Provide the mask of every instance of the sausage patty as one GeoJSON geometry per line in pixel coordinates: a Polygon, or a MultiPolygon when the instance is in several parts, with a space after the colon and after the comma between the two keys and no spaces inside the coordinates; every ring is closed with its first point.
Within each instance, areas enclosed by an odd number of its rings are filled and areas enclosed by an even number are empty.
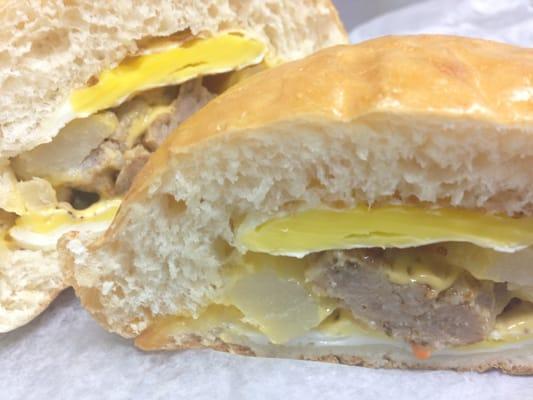
{"type": "Polygon", "coordinates": [[[493,282],[476,280],[466,273],[460,275],[450,287],[439,293],[427,285],[418,283],[399,284],[391,282],[386,274],[388,261],[383,250],[375,249],[328,251],[320,254],[314,259],[312,268],[308,269],[307,278],[312,284],[315,291],[340,300],[342,305],[350,310],[355,317],[384,332],[390,336],[400,338],[412,344],[418,344],[435,348],[473,343],[483,340],[493,328],[497,311],[496,288],[493,282]]]}

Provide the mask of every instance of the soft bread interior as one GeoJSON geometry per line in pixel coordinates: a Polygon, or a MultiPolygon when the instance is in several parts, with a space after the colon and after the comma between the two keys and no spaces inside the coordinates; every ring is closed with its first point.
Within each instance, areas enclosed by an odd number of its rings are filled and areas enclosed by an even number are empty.
{"type": "Polygon", "coordinates": [[[248,131],[219,136],[174,155],[170,160],[165,173],[150,183],[148,191],[124,208],[112,229],[99,241],[87,248],[75,239],[67,247],[74,256],[73,281],[82,297],[108,328],[129,336],[137,335],[158,315],[197,315],[221,290],[220,268],[234,245],[235,229],[245,216],[254,214],[265,220],[281,212],[323,207],[349,208],[357,204],[377,205],[398,202],[436,204],[441,207],[460,207],[512,215],[520,211],[527,215],[532,213],[533,193],[529,184],[532,171],[526,167],[533,161],[533,142],[517,128],[456,120],[445,138],[434,133],[453,123],[435,118],[399,118],[374,115],[350,123],[334,123],[317,120],[288,122],[248,131]],[[503,164],[510,168],[494,168],[503,164]]]}
{"type": "Polygon", "coordinates": [[[325,46],[346,42],[346,34],[334,8],[328,0],[317,0],[296,2],[275,0],[263,1],[245,1],[211,0],[206,2],[159,0],[150,2],[149,7],[137,2],[76,1],[72,2],[52,1],[42,4],[38,2],[7,2],[2,5],[1,22],[5,29],[0,36],[0,139],[0,158],[9,157],[51,140],[50,133],[39,131],[42,122],[65,102],[73,89],[83,87],[102,70],[112,68],[126,57],[139,52],[142,39],[171,35],[177,32],[188,31],[193,35],[213,35],[221,31],[242,30],[250,33],[269,44],[276,54],[283,60],[299,58],[325,46]]]}
{"type": "Polygon", "coordinates": [[[24,250],[20,249],[14,250],[8,250],[0,245],[0,332],[7,332],[16,327],[24,325],[45,309],[56,296],[66,287],[57,258],[58,254],[54,251],[24,250]]]}

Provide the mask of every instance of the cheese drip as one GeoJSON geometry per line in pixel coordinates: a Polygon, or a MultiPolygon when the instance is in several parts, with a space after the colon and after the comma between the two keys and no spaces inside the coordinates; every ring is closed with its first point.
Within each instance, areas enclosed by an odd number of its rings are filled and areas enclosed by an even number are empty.
{"type": "Polygon", "coordinates": [[[505,252],[513,252],[527,247],[533,244],[533,218],[514,218],[498,215],[490,215],[470,210],[445,208],[439,209],[427,209],[411,206],[388,206],[369,208],[360,206],[352,209],[344,210],[320,209],[304,211],[291,215],[272,219],[258,226],[245,221],[237,230],[237,244],[246,250],[277,255],[288,255],[301,257],[313,252],[336,249],[342,249],[376,247],[386,248],[393,247],[400,248],[415,247],[438,242],[466,242],[505,252]]]}
{"type": "Polygon", "coordinates": [[[387,249],[385,252],[385,258],[389,261],[385,266],[385,272],[389,280],[394,283],[402,285],[409,284],[423,284],[428,286],[437,293],[448,289],[456,280],[463,270],[449,263],[445,254],[446,248],[444,247],[427,246],[422,248],[396,249],[387,249]],[[442,249],[443,253],[438,251],[442,249]]]}

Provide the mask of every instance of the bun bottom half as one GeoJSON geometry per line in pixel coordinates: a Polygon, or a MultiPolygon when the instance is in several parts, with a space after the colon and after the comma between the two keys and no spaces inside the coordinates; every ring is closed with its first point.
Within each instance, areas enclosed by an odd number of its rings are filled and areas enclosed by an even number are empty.
{"type": "Polygon", "coordinates": [[[497,370],[510,375],[533,375],[533,342],[525,342],[519,345],[499,350],[495,348],[486,351],[468,352],[459,353],[459,351],[435,355],[426,360],[419,360],[415,358],[408,347],[400,343],[396,345],[373,345],[336,347],[328,346],[323,348],[312,346],[294,346],[246,343],[238,344],[226,342],[219,337],[207,337],[194,334],[188,334],[179,336],[158,338],[163,341],[152,342],[141,336],[137,338],[135,342],[136,346],[145,351],[156,350],[182,350],[207,348],[218,351],[247,356],[299,359],[300,360],[328,362],[338,364],[376,368],[399,369],[439,370],[482,372],[497,370]]]}

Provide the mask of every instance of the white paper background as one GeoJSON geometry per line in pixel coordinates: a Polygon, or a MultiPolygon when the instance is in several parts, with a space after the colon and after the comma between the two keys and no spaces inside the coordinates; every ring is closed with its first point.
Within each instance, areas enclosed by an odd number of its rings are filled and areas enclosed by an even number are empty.
{"type": "MultiPolygon", "coordinates": [[[[384,398],[407,399],[533,399],[533,378],[504,376],[496,372],[483,374],[467,373],[375,370],[311,362],[240,357],[211,351],[189,351],[181,353],[140,353],[127,341],[103,331],[79,306],[71,291],[62,294],[49,310],[30,324],[14,332],[0,336],[0,399],[81,399],[90,398],[123,399],[140,398],[239,399],[371,399],[384,398]]],[[[352,41],[358,41],[383,34],[428,32],[451,33],[497,39],[531,47],[533,43],[533,8],[527,1],[509,0],[435,0],[415,4],[357,26],[351,33],[352,41]]],[[[381,12],[387,5],[387,0],[375,1],[338,0],[348,27],[361,16],[381,12]]]]}

